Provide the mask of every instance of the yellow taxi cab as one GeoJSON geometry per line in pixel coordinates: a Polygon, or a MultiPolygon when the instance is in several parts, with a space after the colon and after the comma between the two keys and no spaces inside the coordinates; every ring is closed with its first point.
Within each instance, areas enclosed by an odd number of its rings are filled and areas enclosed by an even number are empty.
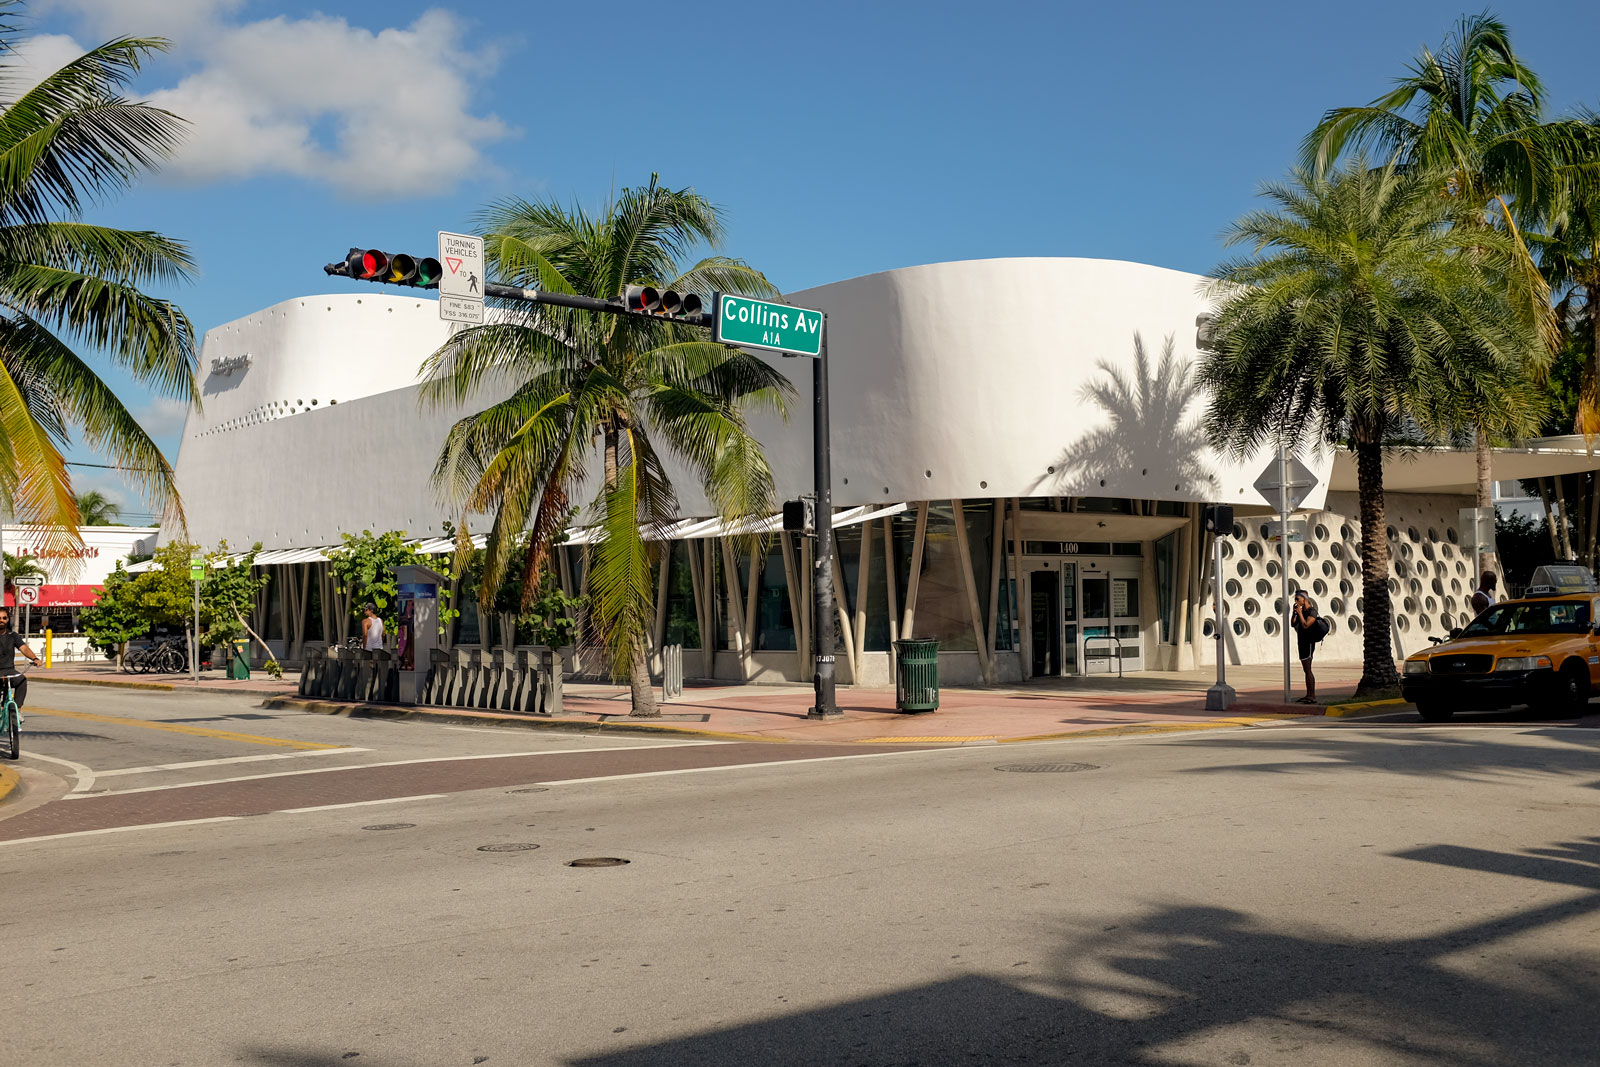
{"type": "Polygon", "coordinates": [[[1402,672],[1402,692],[1426,721],[1446,721],[1458,710],[1488,710],[1523,705],[1565,716],[1584,715],[1591,694],[1600,684],[1600,585],[1585,567],[1558,565],[1537,568],[1524,597],[1494,605],[1440,644],[1406,658],[1402,672]]]}

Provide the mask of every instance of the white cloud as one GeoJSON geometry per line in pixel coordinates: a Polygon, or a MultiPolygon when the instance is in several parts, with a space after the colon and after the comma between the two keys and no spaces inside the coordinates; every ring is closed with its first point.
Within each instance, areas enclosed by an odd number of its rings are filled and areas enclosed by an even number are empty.
{"type": "Polygon", "coordinates": [[[3,95],[13,99],[20,96],[44,78],[83,54],[84,49],[73,37],[57,34],[38,34],[23,39],[5,61],[3,95]]]}
{"type": "Polygon", "coordinates": [[[191,406],[184,401],[175,398],[158,397],[152,399],[134,412],[134,418],[159,445],[163,439],[178,435],[182,430],[191,406]]]}
{"type": "Polygon", "coordinates": [[[429,10],[407,27],[369,31],[327,14],[230,24],[224,18],[240,5],[226,0],[187,0],[170,11],[164,0],[57,0],[56,7],[70,9],[98,33],[130,32],[171,36],[176,42],[176,58],[189,61],[197,68],[175,85],[142,94],[152,104],[184,117],[191,124],[185,141],[161,172],[165,177],[197,182],[279,175],[326,183],[357,197],[397,197],[446,191],[466,176],[491,170],[483,147],[510,132],[500,118],[473,109],[474,83],[498,61],[493,47],[468,47],[462,22],[446,10],[429,10]],[[135,16],[148,20],[135,29],[135,16]]]}

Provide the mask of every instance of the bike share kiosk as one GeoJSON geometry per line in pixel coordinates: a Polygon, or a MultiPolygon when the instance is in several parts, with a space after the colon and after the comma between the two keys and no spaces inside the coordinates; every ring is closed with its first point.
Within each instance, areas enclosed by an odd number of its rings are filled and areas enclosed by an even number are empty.
{"type": "Polygon", "coordinates": [[[430,568],[419,565],[403,565],[396,568],[397,590],[397,623],[395,665],[399,680],[398,701],[408,705],[420,703],[433,648],[439,647],[439,590],[448,588],[448,579],[430,568]]]}

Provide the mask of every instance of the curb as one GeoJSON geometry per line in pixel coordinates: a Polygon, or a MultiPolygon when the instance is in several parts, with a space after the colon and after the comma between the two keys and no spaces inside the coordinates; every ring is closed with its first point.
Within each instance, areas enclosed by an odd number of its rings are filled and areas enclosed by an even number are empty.
{"type": "Polygon", "coordinates": [[[50,684],[119,688],[173,692],[236,694],[273,697],[282,695],[281,690],[270,690],[201,685],[197,687],[188,684],[97,679],[53,678],[30,674],[29,681],[50,684]]]}
{"type": "Polygon", "coordinates": [[[273,696],[262,701],[260,707],[269,710],[297,710],[310,713],[343,716],[353,718],[375,718],[460,725],[494,726],[563,732],[592,733],[616,733],[652,736],[674,735],[698,738],[749,742],[786,743],[790,739],[662,725],[604,722],[575,719],[537,719],[497,712],[403,707],[398,705],[335,702],[294,697],[273,696]]]}
{"type": "Polygon", "coordinates": [[[1323,713],[1328,718],[1347,718],[1386,714],[1386,711],[1376,711],[1368,709],[1389,708],[1408,705],[1408,701],[1402,698],[1390,698],[1379,700],[1339,704],[1326,707],[1323,713]]]}
{"type": "Polygon", "coordinates": [[[6,766],[0,766],[0,802],[4,802],[10,794],[16,790],[21,784],[20,774],[14,769],[6,766]]]}

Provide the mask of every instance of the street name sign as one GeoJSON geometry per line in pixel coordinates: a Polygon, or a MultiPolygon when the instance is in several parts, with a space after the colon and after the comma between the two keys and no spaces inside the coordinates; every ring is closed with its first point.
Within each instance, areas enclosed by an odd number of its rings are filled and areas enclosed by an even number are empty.
{"type": "Polygon", "coordinates": [[[200,558],[191,558],[190,563],[190,581],[197,582],[204,580],[206,565],[204,559],[200,558]]]}
{"type": "Polygon", "coordinates": [[[439,231],[438,236],[438,256],[442,269],[438,285],[440,318],[444,320],[480,324],[484,322],[483,292],[485,275],[483,237],[439,231]]]}
{"type": "Polygon", "coordinates": [[[1280,459],[1273,458],[1252,485],[1270,505],[1279,506],[1278,490],[1286,486],[1289,490],[1288,497],[1289,511],[1297,510],[1300,505],[1320,483],[1317,475],[1295,456],[1287,456],[1287,479],[1280,479],[1280,459]]]}
{"type": "Polygon", "coordinates": [[[42,576],[38,575],[13,576],[12,583],[16,588],[37,588],[42,586],[45,580],[42,576]]]}
{"type": "Polygon", "coordinates": [[[715,341],[736,346],[769,349],[791,354],[815,357],[821,355],[823,339],[823,314],[819,311],[734,295],[716,293],[713,301],[715,341]]]}

